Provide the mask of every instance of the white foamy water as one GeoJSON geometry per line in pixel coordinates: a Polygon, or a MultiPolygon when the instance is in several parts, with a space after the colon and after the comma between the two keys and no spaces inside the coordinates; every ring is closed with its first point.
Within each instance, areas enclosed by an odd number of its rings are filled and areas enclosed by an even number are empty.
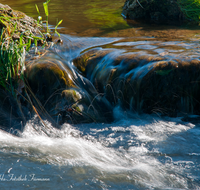
{"type": "Polygon", "coordinates": [[[0,183],[4,189],[8,189],[17,183],[22,185],[20,189],[32,188],[43,189],[67,189],[71,188],[76,189],[200,189],[200,126],[182,122],[180,118],[166,118],[162,119],[157,117],[145,115],[141,116],[135,115],[128,115],[116,109],[115,114],[117,117],[121,114],[121,119],[116,121],[111,124],[85,124],[73,126],[68,124],[64,124],[61,129],[54,129],[47,121],[48,129],[44,128],[34,120],[29,122],[26,126],[24,132],[17,137],[0,130],[0,148],[1,160],[0,171],[1,169],[0,183]],[[30,177],[34,176],[44,181],[35,181],[30,177]],[[10,179],[15,176],[17,180],[10,179]],[[20,181],[23,177],[24,181],[20,181]]]}

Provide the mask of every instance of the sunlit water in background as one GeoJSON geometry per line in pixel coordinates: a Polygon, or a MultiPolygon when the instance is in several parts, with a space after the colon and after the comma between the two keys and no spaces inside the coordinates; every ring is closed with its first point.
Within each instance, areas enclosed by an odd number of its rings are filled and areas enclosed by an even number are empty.
{"type": "MultiPolygon", "coordinates": [[[[200,125],[183,122],[180,117],[174,118],[161,118],[156,115],[140,115],[122,111],[119,106],[114,109],[114,122],[110,124],[103,123],[95,124],[81,124],[77,125],[63,124],[62,129],[60,130],[53,128],[49,122],[45,121],[49,128],[43,128],[37,117],[27,123],[23,132],[10,131],[10,134],[0,130],[0,189],[71,189],[184,189],[200,189],[200,125]],[[18,133],[19,137],[13,136],[12,133],[18,133]]],[[[162,36],[159,30],[155,31],[151,28],[146,30],[143,27],[131,28],[127,23],[120,15],[121,8],[125,2],[121,0],[114,4],[111,0],[101,1],[100,0],[74,1],[69,0],[63,1],[50,1],[50,21],[52,25],[56,24],[56,20],[64,19],[62,31],[66,34],[84,36],[107,36],[116,37],[135,36],[138,38],[80,38],[63,35],[63,38],[70,39],[70,45],[66,43],[66,50],[62,50],[67,59],[74,58],[87,48],[98,46],[105,48],[114,48],[128,52],[134,52],[146,54],[157,54],[168,57],[189,56],[198,57],[200,48],[197,39],[199,30],[194,30],[184,29],[162,30],[162,36]],[[173,38],[181,33],[184,40],[178,40],[173,38]],[[170,39],[165,39],[166,33],[170,34],[170,30],[173,34],[170,39]],[[185,40],[185,33],[191,38],[185,40]],[[78,44],[77,49],[72,47],[78,44]]],[[[37,18],[37,13],[35,9],[35,2],[42,11],[42,1],[38,0],[32,1],[31,0],[23,1],[2,0],[1,3],[7,4],[13,8],[24,12],[31,16],[37,18]]]]}
{"type": "MultiPolygon", "coordinates": [[[[114,2],[111,0],[75,0],[77,1],[71,0],[51,0],[49,4],[49,20],[50,24],[55,25],[61,20],[64,20],[61,26],[65,26],[65,31],[67,34],[78,35],[85,35],[90,36],[94,34],[104,33],[110,31],[114,31],[118,29],[123,29],[130,28],[126,22],[121,16],[122,7],[124,3],[124,0],[118,0],[114,2]]],[[[35,4],[39,6],[40,13],[44,20],[47,18],[44,14],[43,4],[44,0],[23,0],[19,1],[13,0],[1,0],[1,3],[10,5],[14,9],[21,11],[37,19],[38,15],[37,10],[36,12],[35,4]]]]}

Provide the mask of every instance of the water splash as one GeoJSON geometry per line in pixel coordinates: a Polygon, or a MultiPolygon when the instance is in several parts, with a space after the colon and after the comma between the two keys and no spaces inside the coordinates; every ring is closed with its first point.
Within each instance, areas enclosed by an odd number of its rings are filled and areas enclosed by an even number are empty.
{"type": "MultiPolygon", "coordinates": [[[[194,125],[189,123],[183,123],[180,118],[166,118],[165,120],[147,115],[140,116],[122,111],[116,107],[114,114],[121,114],[121,118],[110,124],[84,124],[72,126],[68,124],[64,124],[61,130],[53,128],[46,120],[45,122],[49,127],[44,133],[41,129],[42,125],[36,122],[36,118],[28,123],[20,138],[4,132],[0,130],[0,153],[6,155],[11,155],[12,160],[13,158],[29,160],[36,167],[38,162],[47,164],[55,168],[62,168],[68,172],[64,179],[70,181],[72,177],[75,181],[80,178],[83,180],[82,185],[86,187],[84,184],[84,176],[87,176],[88,183],[93,184],[104,184],[104,189],[111,189],[108,187],[120,188],[124,184],[131,189],[152,189],[156,188],[161,189],[194,189],[197,185],[200,179],[198,173],[200,170],[199,153],[200,143],[199,139],[200,129],[194,125]]],[[[48,175],[53,178],[53,173],[48,175]]],[[[37,167],[42,168],[42,166],[37,167]]]]}

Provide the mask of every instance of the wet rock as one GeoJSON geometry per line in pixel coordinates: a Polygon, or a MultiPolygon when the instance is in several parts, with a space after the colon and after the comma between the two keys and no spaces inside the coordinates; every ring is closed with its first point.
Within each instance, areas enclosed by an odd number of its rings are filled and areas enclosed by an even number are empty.
{"type": "Polygon", "coordinates": [[[18,131],[22,131],[25,123],[26,121],[26,119],[30,119],[29,115],[29,111],[27,107],[23,106],[20,102],[19,97],[13,97],[13,96],[10,92],[0,89],[0,129],[11,133],[17,135],[19,135],[18,131]]]}
{"type": "MultiPolygon", "coordinates": [[[[0,35],[2,31],[2,28],[6,28],[10,31],[12,31],[12,29],[16,29],[15,30],[12,35],[12,38],[15,40],[19,40],[21,34],[23,33],[24,38],[26,38],[32,35],[36,35],[40,36],[40,29],[38,26],[37,21],[23,13],[22,12],[11,9],[8,5],[4,5],[0,3],[0,18],[1,16],[0,25],[0,35]]],[[[27,42],[27,39],[26,40],[27,42]]]]}
{"type": "MultiPolygon", "coordinates": [[[[141,55],[137,53],[120,53],[119,50],[111,51],[104,49],[102,49],[94,55],[92,53],[90,58],[88,58],[85,64],[86,66],[85,74],[95,86],[99,93],[105,94],[105,96],[111,104],[115,105],[120,104],[123,108],[140,113],[154,113],[171,116],[175,116],[179,113],[185,114],[189,113],[194,114],[200,114],[200,86],[198,81],[200,80],[200,59],[173,58],[175,59],[170,58],[169,60],[162,56],[154,55],[141,55]]],[[[86,51],[87,57],[89,52],[86,51]]],[[[76,65],[76,60],[74,60],[74,61],[76,65]]],[[[79,59],[81,59],[80,55],[79,59]]]]}
{"type": "Polygon", "coordinates": [[[196,115],[188,115],[186,116],[181,119],[182,121],[191,123],[196,124],[200,124],[200,116],[196,115]]]}
{"type": "Polygon", "coordinates": [[[142,19],[156,23],[165,23],[175,21],[180,21],[182,18],[183,20],[183,16],[182,12],[181,12],[176,0],[164,0],[166,1],[158,0],[126,0],[125,4],[124,5],[122,14],[125,18],[134,19],[142,19]]]}
{"type": "Polygon", "coordinates": [[[67,62],[55,53],[48,53],[40,58],[28,64],[25,74],[26,79],[30,88],[32,92],[32,101],[39,111],[40,114],[47,116],[47,113],[55,121],[61,124],[65,122],[72,123],[97,122],[103,122],[112,120],[112,108],[109,103],[104,96],[99,94],[94,87],[90,81],[79,74],[71,63],[67,62]]]}

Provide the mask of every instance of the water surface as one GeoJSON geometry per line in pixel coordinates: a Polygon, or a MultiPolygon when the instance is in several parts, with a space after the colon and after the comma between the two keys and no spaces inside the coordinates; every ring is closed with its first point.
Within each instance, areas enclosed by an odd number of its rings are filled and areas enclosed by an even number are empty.
{"type": "MultiPolygon", "coordinates": [[[[124,37],[132,37],[145,36],[159,38],[164,38],[167,40],[182,38],[180,39],[194,37],[199,38],[200,30],[198,26],[193,26],[182,24],[177,24],[165,26],[166,25],[156,25],[152,23],[143,23],[135,21],[127,20],[123,19],[121,15],[123,4],[124,6],[124,0],[119,0],[115,1],[109,0],[75,0],[51,0],[49,4],[49,20],[51,25],[56,25],[58,21],[63,20],[61,33],[79,36],[93,36],[124,37]]],[[[45,1],[41,0],[23,0],[19,1],[11,0],[2,0],[1,3],[10,5],[14,9],[24,12],[28,15],[36,19],[37,19],[38,15],[35,6],[36,3],[39,8],[41,14],[45,21],[45,17],[42,3],[45,1]]]]}
{"type": "Polygon", "coordinates": [[[44,189],[139,189],[200,189],[200,126],[182,122],[179,117],[174,119],[170,118],[161,119],[155,116],[141,115],[128,115],[117,108],[115,110],[115,118],[122,118],[110,124],[84,124],[72,126],[68,124],[64,124],[61,130],[52,129],[47,131],[52,137],[47,137],[40,129],[42,126],[34,121],[27,123],[25,130],[21,135],[22,138],[15,137],[10,134],[0,131],[1,143],[0,147],[1,161],[0,170],[1,168],[1,187],[8,189],[16,185],[21,189],[31,188],[44,189]],[[16,176],[16,181],[12,180],[16,176]],[[24,178],[24,182],[19,180],[24,178]],[[37,128],[37,132],[33,127],[37,128]]]}
{"type": "MultiPolygon", "coordinates": [[[[92,35],[96,33],[101,33],[107,31],[113,31],[117,29],[124,29],[129,27],[125,20],[121,16],[122,7],[124,2],[123,0],[114,1],[110,0],[106,1],[98,0],[84,0],[86,1],[79,0],[73,1],[75,0],[51,0],[49,4],[49,20],[52,25],[56,25],[59,20],[63,19],[62,26],[66,27],[65,32],[69,34],[78,34],[82,33],[86,35],[92,35]]],[[[6,1],[4,0],[0,3],[7,4],[14,9],[24,12],[28,15],[36,19],[37,19],[38,15],[37,10],[36,12],[35,4],[37,4],[39,8],[40,12],[44,19],[46,19],[43,8],[42,3],[45,1],[37,0],[24,0],[16,2],[12,0],[6,1]]]]}

